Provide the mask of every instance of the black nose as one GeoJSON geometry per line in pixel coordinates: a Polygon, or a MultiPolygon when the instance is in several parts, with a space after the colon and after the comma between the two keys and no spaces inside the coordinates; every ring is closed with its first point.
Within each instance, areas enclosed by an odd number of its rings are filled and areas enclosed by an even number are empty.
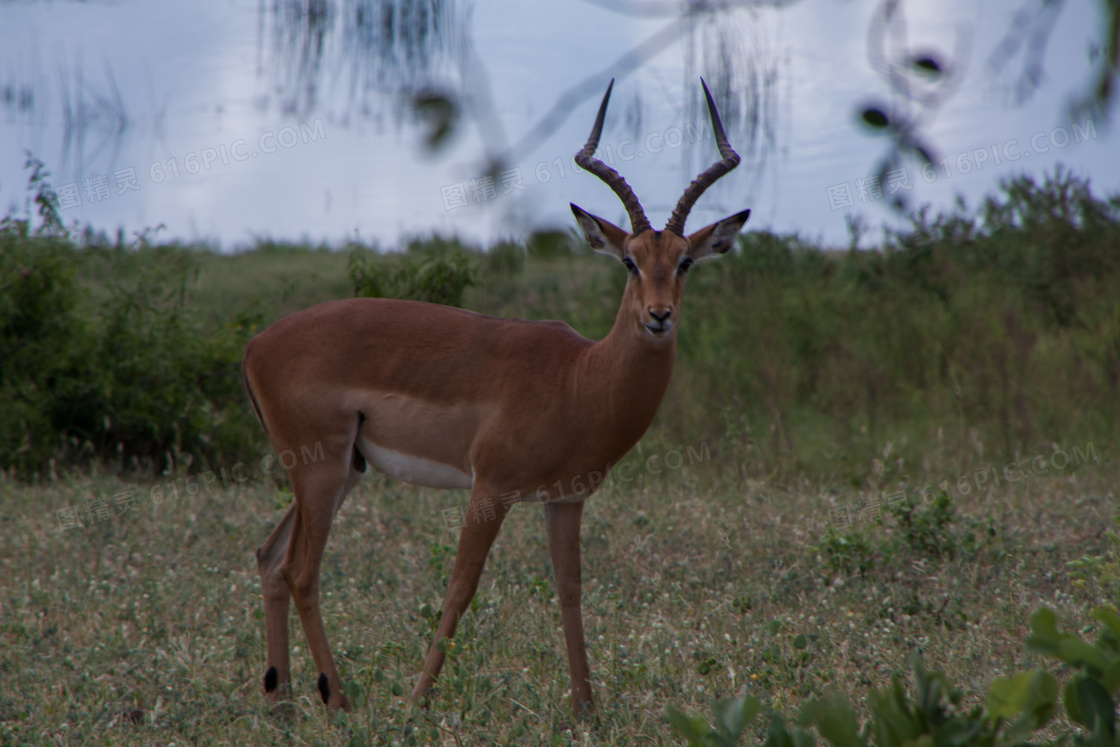
{"type": "Polygon", "coordinates": [[[649,311],[651,317],[658,321],[662,323],[669,319],[672,313],[671,309],[666,310],[663,314],[659,314],[651,309],[649,311]]]}

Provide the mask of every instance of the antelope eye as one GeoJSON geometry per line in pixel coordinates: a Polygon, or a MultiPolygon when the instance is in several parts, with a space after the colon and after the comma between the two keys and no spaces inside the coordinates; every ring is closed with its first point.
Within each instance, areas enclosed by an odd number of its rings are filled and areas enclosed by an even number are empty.
{"type": "Polygon", "coordinates": [[[631,274],[638,275],[639,272],[637,267],[631,258],[628,256],[623,258],[623,263],[626,268],[631,274]]]}
{"type": "Polygon", "coordinates": [[[681,276],[685,275],[694,262],[691,258],[686,257],[678,266],[678,271],[681,276]]]}

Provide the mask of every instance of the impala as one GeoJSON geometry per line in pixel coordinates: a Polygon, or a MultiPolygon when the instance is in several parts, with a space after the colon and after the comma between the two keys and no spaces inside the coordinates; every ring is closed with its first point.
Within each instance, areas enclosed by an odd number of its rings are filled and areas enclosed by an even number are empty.
{"type": "Polygon", "coordinates": [[[708,186],[740,162],[729,145],[712,98],[702,81],[720,160],[701,174],[684,192],[663,231],[653,231],[633,190],[614,169],[594,157],[614,81],[610,82],[588,140],[574,160],[606,183],[623,202],[632,227],[628,232],[573,205],[572,210],[590,246],[621,261],[629,275],[615,323],[605,339],[590,342],[562,322],[499,319],[444,306],[400,300],[354,299],[325,303],[281,319],[255,337],[245,349],[243,380],[257,415],[277,452],[322,443],[325,458],[289,469],[295,501],[257,552],[265,615],[268,660],[263,689],[275,702],[289,687],[288,606],[293,597],[317,670],[319,695],[328,708],[350,709],[327,639],[320,611],[320,566],[333,517],[368,466],[415,485],[472,491],[436,635],[411,696],[418,701],[437,677],[445,660],[440,641],[452,636],[477,587],[489,551],[508,508],[516,501],[542,502],[570,665],[572,708],[578,716],[593,705],[581,610],[580,528],[584,502],[611,467],[635,445],[653,420],[670,382],[686,272],[694,262],[729,250],[750,214],[746,210],[686,236],[683,227],[691,208],[708,186]]]}

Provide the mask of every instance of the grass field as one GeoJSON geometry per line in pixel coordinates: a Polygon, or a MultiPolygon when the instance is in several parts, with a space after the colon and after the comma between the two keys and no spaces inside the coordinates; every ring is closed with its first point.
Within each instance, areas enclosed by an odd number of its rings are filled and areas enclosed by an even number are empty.
{"type": "Polygon", "coordinates": [[[433,630],[421,608],[440,605],[456,539],[444,512],[466,501],[466,493],[424,490],[372,476],[352,495],[338,517],[323,568],[325,621],[356,711],[326,714],[315,691],[316,674],[296,618],[292,618],[294,700],[284,707],[270,708],[259,688],[264,665],[263,619],[253,551],[280,517],[290,497],[268,478],[188,492],[187,477],[161,476],[163,503],[152,502],[152,481],[93,474],[61,476],[35,487],[6,481],[0,487],[2,618],[0,741],[13,744],[336,744],[399,743],[470,744],[667,744],[674,741],[663,714],[667,704],[706,712],[712,699],[747,691],[788,714],[829,687],[840,687],[856,702],[907,669],[914,652],[944,671],[976,701],[994,677],[1040,664],[1024,647],[1029,613],[1048,604],[1076,631],[1107,591],[1093,585],[1072,590],[1064,563],[1099,545],[1114,508],[1115,461],[1104,451],[1099,462],[960,497],[946,521],[929,525],[910,543],[905,527],[889,516],[876,527],[830,525],[830,509],[879,496],[869,491],[827,491],[807,484],[784,487],[737,479],[714,442],[710,456],[671,472],[641,456],[632,484],[608,487],[590,501],[583,534],[586,624],[599,711],[593,722],[573,723],[569,710],[566,660],[539,507],[521,505],[506,521],[429,713],[414,708],[407,697],[433,630]],[[67,506],[76,507],[85,527],[65,530],[67,506]],[[111,516],[97,519],[96,498],[105,497],[111,516]],[[137,501],[118,503],[115,496],[131,488],[137,501]]]}
{"type": "MultiPolygon", "coordinates": [[[[1043,186],[1014,183],[976,214],[922,218],[874,252],[825,251],[794,238],[750,233],[734,255],[696,269],[688,283],[675,378],[656,422],[616,478],[589,501],[583,529],[585,621],[598,710],[594,720],[573,722],[568,700],[568,670],[539,506],[522,505],[507,519],[428,712],[406,698],[431,639],[455,551],[454,516],[467,494],[424,490],[371,475],[337,517],[323,568],[323,618],[355,712],[324,713],[301,627],[292,616],[294,699],[274,709],[261,694],[265,632],[254,553],[292,500],[283,476],[263,474],[267,447],[240,388],[237,366],[246,340],[268,322],[301,307],[355,293],[354,256],[407,285],[447,257],[466,257],[475,281],[460,298],[466,308],[506,316],[562,319],[590,338],[605,334],[614,317],[626,273],[560,237],[480,252],[434,237],[393,258],[272,243],[233,256],[178,245],[135,245],[4,227],[0,235],[0,744],[679,744],[665,717],[667,705],[707,715],[715,699],[749,692],[791,717],[807,702],[837,687],[867,716],[868,694],[907,672],[916,653],[963,689],[967,705],[980,705],[994,678],[1041,665],[1071,677],[1027,650],[1028,620],[1043,605],[1057,611],[1063,630],[1091,631],[1093,607],[1119,601],[1118,583],[1104,572],[1076,580],[1069,562],[1107,554],[1117,509],[1115,437],[1120,420],[1120,196],[1101,201],[1061,172],[1043,186]]],[[[1060,718],[1045,736],[1071,731],[1060,718]]]]}

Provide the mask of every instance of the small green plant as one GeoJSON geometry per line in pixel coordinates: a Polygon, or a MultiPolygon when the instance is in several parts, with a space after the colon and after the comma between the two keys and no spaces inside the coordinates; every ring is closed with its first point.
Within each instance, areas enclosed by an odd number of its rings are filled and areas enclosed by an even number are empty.
{"type": "Polygon", "coordinates": [[[674,730],[688,741],[690,747],[733,747],[739,743],[741,735],[762,710],[762,702],[752,696],[744,696],[740,698],[728,698],[719,700],[713,705],[714,724],[709,724],[703,717],[687,714],[670,705],[667,710],[667,717],[674,730]]]}
{"type": "MultiPolygon", "coordinates": [[[[1076,586],[1085,587],[1090,580],[1094,580],[1114,599],[1118,597],[1117,588],[1120,583],[1120,534],[1115,530],[1107,530],[1103,534],[1111,544],[1102,555],[1085,555],[1067,563],[1076,586]]],[[[1120,529],[1120,512],[1114,518],[1114,522],[1120,529]]]]}
{"type": "Polygon", "coordinates": [[[58,198],[48,180],[50,173],[43,162],[32,155],[30,151],[26,151],[26,157],[24,168],[31,172],[28,178],[27,199],[24,218],[16,218],[10,214],[0,220],[0,233],[11,232],[23,238],[33,235],[67,237],[68,233],[60,217],[58,198]],[[31,205],[34,204],[40,219],[40,226],[32,231],[31,205]]]}
{"type": "Polygon", "coordinates": [[[1101,606],[1094,610],[1093,615],[1103,626],[1094,645],[1073,634],[1058,631],[1054,612],[1045,607],[1031,617],[1031,635],[1027,642],[1028,649],[1056,658],[1077,671],[1064,689],[1062,699],[1069,719],[1085,728],[1088,734],[1077,734],[1074,739],[1073,744],[1097,747],[1114,747],[1118,742],[1116,719],[1117,694],[1120,689],[1120,617],[1114,608],[1101,606]]]}
{"type": "Polygon", "coordinates": [[[973,556],[980,549],[983,536],[995,534],[994,526],[982,527],[974,520],[962,517],[958,514],[952,497],[944,491],[940,491],[929,500],[927,496],[910,495],[907,501],[893,511],[900,534],[899,540],[904,547],[915,553],[935,558],[953,558],[973,556]]]}
{"type": "MultiPolygon", "coordinates": [[[[887,689],[871,692],[868,699],[870,718],[861,725],[845,695],[835,691],[805,705],[794,728],[787,725],[784,715],[773,711],[765,745],[787,747],[813,744],[814,736],[803,729],[810,727],[826,742],[834,747],[946,747],[977,745],[988,747],[1025,747],[1034,743],[1035,732],[1048,725],[1059,710],[1059,680],[1047,670],[1035,670],[997,678],[990,685],[985,703],[965,711],[962,691],[955,687],[944,673],[928,671],[917,656],[913,662],[914,692],[910,693],[896,677],[887,689]]],[[[1061,699],[1068,719],[1084,728],[1083,732],[1062,735],[1048,744],[1081,747],[1116,747],[1120,742],[1116,721],[1117,694],[1120,689],[1120,615],[1112,608],[1102,606],[1092,613],[1103,626],[1094,645],[1074,634],[1059,632],[1054,611],[1044,607],[1031,617],[1027,649],[1058,659],[1076,671],[1063,690],[1061,699]]],[[[688,715],[670,706],[666,715],[672,727],[694,747],[733,747],[763,707],[753,696],[717,701],[714,726],[701,717],[688,715]]]]}
{"type": "Polygon", "coordinates": [[[846,532],[837,531],[831,522],[829,523],[821,540],[814,548],[823,558],[832,571],[839,574],[864,573],[873,567],[876,552],[867,532],[863,529],[846,532]]]}
{"type": "Polygon", "coordinates": [[[260,436],[244,397],[238,372],[243,346],[261,320],[258,313],[238,312],[217,328],[201,323],[202,310],[190,303],[190,291],[197,282],[195,255],[174,246],[151,246],[143,235],[134,250],[121,246],[79,247],[61,229],[53,213],[44,171],[38,163],[33,179],[44,222],[43,229],[29,233],[27,221],[7,219],[0,233],[0,468],[25,476],[46,473],[51,462],[84,464],[94,460],[164,468],[173,463],[250,457],[260,436]],[[96,298],[82,280],[96,266],[104,275],[104,285],[96,298]]]}
{"type": "MultiPolygon", "coordinates": [[[[1001,738],[1002,718],[992,718],[981,706],[966,712],[961,707],[962,694],[943,673],[927,671],[920,658],[914,658],[913,665],[915,691],[912,696],[897,678],[885,690],[871,692],[868,701],[872,717],[861,726],[857,715],[844,694],[834,691],[807,703],[792,726],[782,713],[772,712],[764,744],[768,747],[811,747],[816,741],[811,729],[825,742],[836,747],[868,747],[872,742],[879,747],[961,747],[969,745],[1019,744],[1001,738]]],[[[742,733],[763,707],[754,697],[746,696],[738,700],[717,702],[715,710],[715,726],[710,726],[701,717],[685,715],[670,706],[667,716],[672,726],[693,747],[729,747],[740,744],[742,733]]]]}

